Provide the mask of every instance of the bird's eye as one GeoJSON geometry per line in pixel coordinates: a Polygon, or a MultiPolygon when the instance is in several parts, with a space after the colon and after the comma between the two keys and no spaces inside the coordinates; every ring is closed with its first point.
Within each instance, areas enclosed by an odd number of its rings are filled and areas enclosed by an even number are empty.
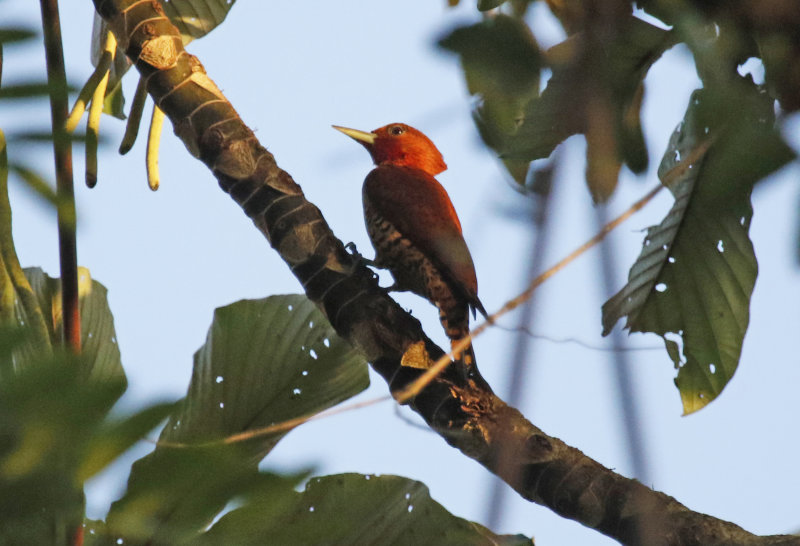
{"type": "Polygon", "coordinates": [[[405,127],[404,127],[400,125],[393,125],[389,130],[390,134],[396,136],[398,136],[402,134],[406,131],[405,127]]]}

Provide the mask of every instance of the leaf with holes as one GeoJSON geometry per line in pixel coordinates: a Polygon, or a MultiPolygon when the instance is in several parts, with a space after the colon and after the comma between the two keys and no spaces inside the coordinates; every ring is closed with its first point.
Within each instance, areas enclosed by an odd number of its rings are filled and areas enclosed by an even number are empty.
{"type": "Polygon", "coordinates": [[[315,544],[376,544],[395,546],[426,544],[449,545],[477,545],[516,546],[531,545],[531,540],[521,535],[497,535],[480,525],[455,516],[430,497],[428,488],[420,482],[397,476],[373,476],[357,474],[341,474],[310,479],[303,493],[295,493],[291,502],[278,504],[272,500],[273,491],[264,491],[250,498],[246,504],[224,516],[199,540],[198,546],[221,544],[236,544],[240,546],[261,545],[267,540],[272,544],[296,545],[315,544]]]}
{"type": "Polygon", "coordinates": [[[620,317],[627,316],[626,326],[633,332],[655,332],[664,338],[668,353],[679,371],[676,380],[685,414],[697,411],[719,395],[736,370],[749,318],[749,303],[757,273],[757,264],[748,233],[752,212],[750,196],[754,184],[790,160],[793,154],[773,128],[772,100],[748,80],[740,79],[724,93],[716,94],[706,90],[694,91],[684,120],[673,134],[658,174],[673,193],[676,202],[660,225],[648,229],[642,252],[630,271],[628,284],[603,306],[604,336],[608,333],[620,317]],[[697,154],[698,149],[706,149],[705,155],[697,154]]]}
{"type": "Polygon", "coordinates": [[[337,335],[321,312],[303,295],[281,295],[259,300],[244,300],[216,310],[205,344],[195,354],[193,372],[187,395],[160,435],[161,446],[134,465],[129,480],[127,494],[111,508],[109,519],[115,530],[145,538],[157,538],[165,543],[175,543],[203,528],[216,514],[256,476],[257,464],[289,430],[282,430],[225,446],[206,444],[234,435],[316,413],[352,396],[366,388],[369,382],[366,362],[360,354],[337,335]],[[165,486],[165,480],[175,478],[174,486],[165,486]],[[170,447],[178,442],[184,447],[170,447]]]}
{"type": "MultiPolygon", "coordinates": [[[[259,300],[245,300],[217,309],[205,345],[195,354],[193,375],[185,401],[180,411],[173,417],[161,436],[162,440],[188,442],[216,439],[322,411],[364,390],[369,384],[366,362],[360,354],[337,335],[321,312],[303,295],[281,295],[259,300]]],[[[253,440],[253,456],[260,461],[287,431],[253,440]]]]}

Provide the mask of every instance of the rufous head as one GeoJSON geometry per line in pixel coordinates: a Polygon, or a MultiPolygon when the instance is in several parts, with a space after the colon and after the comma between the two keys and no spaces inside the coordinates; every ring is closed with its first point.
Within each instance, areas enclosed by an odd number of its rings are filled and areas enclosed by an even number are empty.
{"type": "Polygon", "coordinates": [[[387,165],[405,166],[419,169],[433,176],[443,172],[447,167],[440,152],[429,138],[416,129],[408,125],[400,123],[393,123],[370,132],[362,131],[334,125],[333,127],[362,144],[369,152],[376,165],[387,165]]]}

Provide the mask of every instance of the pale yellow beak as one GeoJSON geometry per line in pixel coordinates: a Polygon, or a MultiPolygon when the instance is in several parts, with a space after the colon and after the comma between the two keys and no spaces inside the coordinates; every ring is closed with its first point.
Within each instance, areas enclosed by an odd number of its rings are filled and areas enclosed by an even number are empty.
{"type": "Polygon", "coordinates": [[[341,132],[355,140],[363,144],[368,145],[373,145],[377,137],[376,133],[367,132],[335,125],[332,125],[333,128],[341,132]]]}

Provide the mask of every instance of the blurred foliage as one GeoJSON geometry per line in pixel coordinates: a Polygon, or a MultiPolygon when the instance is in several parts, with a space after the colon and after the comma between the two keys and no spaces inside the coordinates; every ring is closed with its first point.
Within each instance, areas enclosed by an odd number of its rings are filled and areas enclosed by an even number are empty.
{"type": "Polygon", "coordinates": [[[800,3],[746,0],[731,2],[674,2],[670,0],[639,0],[635,5],[664,23],[663,27],[635,16],[631,3],[570,0],[546,0],[546,4],[561,23],[567,38],[542,54],[512,43],[510,36],[525,36],[525,43],[537,43],[532,30],[519,7],[510,2],[478,2],[478,10],[492,9],[480,23],[454,29],[439,45],[459,55],[469,93],[477,98],[472,112],[484,144],[495,150],[514,181],[531,192],[530,161],[550,157],[559,144],[572,135],[583,134],[587,142],[586,182],[594,202],[603,202],[614,192],[622,164],[637,174],[648,170],[648,151],[640,120],[647,73],[663,52],[677,43],[687,44],[704,87],[696,91],[682,124],[675,130],[658,174],[673,193],[676,202],[662,223],[649,229],[641,254],[630,272],[628,284],[602,307],[605,335],[623,315],[631,331],[657,333],[664,338],[668,355],[678,369],[676,381],[686,414],[701,408],[721,392],[737,368],[749,319],[750,299],[758,269],[748,233],[752,210],[749,196],[756,183],[795,157],[780,135],[774,113],[775,101],[786,112],[800,107],[800,3]],[[742,64],[754,58],[764,63],[766,83],[758,86],[739,73],[742,64]],[[489,41],[487,29],[503,26],[514,30],[489,41]],[[546,67],[553,73],[540,93],[538,73],[546,67]]]}
{"type": "MultiPolygon", "coordinates": [[[[516,130],[526,105],[538,95],[542,57],[537,44],[529,28],[521,20],[505,15],[498,15],[473,25],[458,28],[438,42],[440,46],[459,55],[469,93],[478,97],[480,101],[472,112],[476,125],[485,143],[500,153],[504,150],[506,137],[516,130]]],[[[528,161],[512,158],[504,160],[505,166],[519,184],[524,184],[528,168],[528,161]]]]}
{"type": "MultiPolygon", "coordinates": [[[[46,78],[40,79],[21,80],[15,79],[9,83],[8,78],[0,78],[0,109],[13,108],[16,101],[48,101],[50,88],[46,78]]],[[[39,174],[40,166],[13,160],[13,153],[11,162],[4,159],[3,172],[5,177],[9,170],[34,191],[38,193],[54,204],[58,202],[55,192],[45,178],[39,174]]],[[[12,147],[26,145],[30,143],[52,143],[54,137],[48,119],[44,117],[42,128],[37,128],[34,120],[23,128],[9,131],[4,135],[2,144],[5,149],[6,139],[12,147]]],[[[3,67],[3,56],[10,50],[34,45],[38,40],[39,34],[36,30],[25,27],[0,27],[0,73],[3,67]]],[[[71,141],[85,141],[84,133],[74,135],[58,135],[71,141]]],[[[68,91],[74,91],[75,87],[68,84],[68,91]]]]}
{"type": "Polygon", "coordinates": [[[587,182],[595,200],[604,202],[614,189],[620,164],[624,159],[636,173],[647,168],[647,152],[639,121],[642,93],[641,83],[648,69],[674,41],[672,34],[628,15],[603,37],[587,31],[574,34],[542,55],[534,48],[510,47],[497,38],[487,47],[476,29],[504,26],[515,28],[516,34],[535,46],[531,31],[522,20],[499,14],[476,25],[457,29],[439,44],[460,54],[470,94],[478,96],[479,101],[473,113],[479,131],[486,144],[497,151],[513,178],[520,184],[525,184],[529,162],[549,156],[558,144],[573,134],[587,134],[589,159],[587,182]],[[539,70],[543,63],[553,71],[545,89],[539,93],[539,70]],[[505,95],[495,91],[494,87],[505,89],[505,95]],[[495,60],[501,56],[507,59],[502,64],[495,60]]]}
{"type": "Polygon", "coordinates": [[[6,325],[0,328],[0,492],[0,544],[64,544],[65,522],[82,519],[83,501],[82,482],[98,472],[166,417],[172,405],[156,405],[128,417],[109,419],[107,414],[124,389],[124,377],[86,373],[97,368],[96,361],[60,352],[26,357],[23,365],[17,357],[30,329],[6,325]]]}

